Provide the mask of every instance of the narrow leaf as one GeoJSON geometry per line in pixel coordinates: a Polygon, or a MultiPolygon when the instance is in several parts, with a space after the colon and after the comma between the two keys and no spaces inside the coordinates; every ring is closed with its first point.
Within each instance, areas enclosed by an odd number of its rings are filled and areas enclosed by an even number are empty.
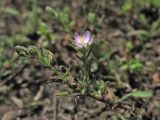
{"type": "Polygon", "coordinates": [[[132,93],[132,96],[137,98],[141,98],[152,97],[153,95],[154,94],[150,91],[136,91],[132,93]]]}
{"type": "Polygon", "coordinates": [[[64,92],[60,92],[55,95],[57,96],[68,96],[69,94],[69,92],[65,91],[64,92]]]}

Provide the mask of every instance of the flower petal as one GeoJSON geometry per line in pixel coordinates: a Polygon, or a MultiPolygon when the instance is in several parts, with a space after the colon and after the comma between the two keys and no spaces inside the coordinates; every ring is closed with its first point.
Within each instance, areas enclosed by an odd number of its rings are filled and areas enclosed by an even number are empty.
{"type": "Polygon", "coordinates": [[[91,37],[89,30],[88,32],[87,30],[84,34],[85,43],[88,43],[90,41],[91,37]]]}
{"type": "Polygon", "coordinates": [[[74,38],[76,43],[80,43],[80,37],[79,33],[75,32],[74,34],[74,38]]]}
{"type": "Polygon", "coordinates": [[[94,36],[94,34],[88,42],[88,45],[91,45],[93,42],[94,36]]]}

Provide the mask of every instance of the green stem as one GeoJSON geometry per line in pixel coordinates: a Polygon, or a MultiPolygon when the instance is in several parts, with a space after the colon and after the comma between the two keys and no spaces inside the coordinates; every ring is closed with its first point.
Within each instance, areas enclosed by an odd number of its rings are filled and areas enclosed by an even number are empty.
{"type": "Polygon", "coordinates": [[[83,63],[83,67],[82,65],[83,69],[82,67],[84,78],[83,76],[83,81],[84,85],[83,85],[86,92],[89,87],[89,75],[88,62],[87,54],[87,50],[85,47],[82,51],[83,57],[82,61],[83,63]]]}

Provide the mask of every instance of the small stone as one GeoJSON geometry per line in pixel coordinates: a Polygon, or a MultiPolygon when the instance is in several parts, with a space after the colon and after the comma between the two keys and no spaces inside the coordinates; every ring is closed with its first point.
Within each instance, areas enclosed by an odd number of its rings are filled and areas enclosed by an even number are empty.
{"type": "Polygon", "coordinates": [[[17,112],[12,110],[11,110],[7,112],[3,115],[2,120],[12,120],[16,119],[17,115],[17,112]]]}
{"type": "Polygon", "coordinates": [[[13,102],[17,105],[18,108],[23,108],[24,105],[22,100],[14,96],[11,97],[11,98],[13,102]]]}

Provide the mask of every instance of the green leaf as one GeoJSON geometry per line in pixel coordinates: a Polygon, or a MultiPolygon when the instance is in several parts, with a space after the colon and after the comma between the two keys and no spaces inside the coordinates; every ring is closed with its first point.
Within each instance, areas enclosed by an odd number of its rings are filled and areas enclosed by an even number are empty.
{"type": "Polygon", "coordinates": [[[132,96],[136,98],[141,98],[152,97],[153,95],[154,94],[150,91],[136,91],[132,93],[132,96]]]}
{"type": "Polygon", "coordinates": [[[39,55],[39,51],[37,47],[33,46],[29,46],[27,50],[28,50],[29,55],[32,57],[38,57],[39,55]]]}
{"type": "Polygon", "coordinates": [[[145,15],[146,14],[140,13],[139,16],[139,20],[144,23],[147,24],[147,19],[145,15]]]}
{"type": "Polygon", "coordinates": [[[8,8],[1,8],[0,10],[0,14],[2,12],[13,16],[17,16],[20,15],[19,11],[17,9],[13,8],[12,8],[6,7],[8,8]]]}
{"type": "Polygon", "coordinates": [[[129,65],[125,64],[121,66],[122,71],[123,70],[127,70],[128,68],[128,66],[129,65]]]}
{"type": "Polygon", "coordinates": [[[12,71],[10,70],[6,70],[2,72],[0,73],[2,73],[1,76],[1,77],[6,76],[12,73],[12,71]]]}
{"type": "Polygon", "coordinates": [[[94,62],[91,64],[91,71],[94,72],[97,70],[98,70],[98,63],[94,62]]]}
{"type": "Polygon", "coordinates": [[[151,32],[154,32],[159,29],[160,25],[160,21],[158,20],[157,20],[153,22],[151,26],[151,32]]]}
{"type": "Polygon", "coordinates": [[[131,41],[128,41],[126,45],[127,49],[132,50],[134,47],[131,41]]]}
{"type": "Polygon", "coordinates": [[[129,93],[125,95],[116,101],[116,103],[120,103],[125,100],[129,98],[131,95],[132,97],[132,93],[129,93]]]}
{"type": "Polygon", "coordinates": [[[29,103],[29,106],[35,107],[41,105],[43,103],[41,101],[37,100],[35,101],[31,101],[33,102],[29,103]]]}
{"type": "Polygon", "coordinates": [[[39,25],[38,32],[37,30],[38,34],[43,35],[47,35],[48,31],[48,29],[46,23],[45,23],[41,21],[39,25]]]}
{"type": "Polygon", "coordinates": [[[56,96],[68,96],[70,93],[66,91],[61,92],[57,93],[56,92],[56,96]]]}
{"type": "Polygon", "coordinates": [[[140,98],[148,98],[153,96],[153,93],[150,91],[142,91],[138,90],[136,91],[132,91],[134,92],[129,93],[121,98],[117,100],[116,104],[117,103],[120,103],[125,100],[129,98],[129,97],[140,98]]]}
{"type": "Polygon", "coordinates": [[[119,114],[118,116],[120,119],[121,120],[127,120],[123,115],[119,114]]]}
{"type": "Polygon", "coordinates": [[[25,57],[29,55],[26,47],[20,46],[16,46],[15,48],[17,53],[21,56],[24,56],[25,57]]]}
{"type": "Polygon", "coordinates": [[[37,59],[45,66],[50,67],[52,66],[51,62],[52,64],[53,60],[55,61],[53,53],[50,51],[45,49],[39,50],[37,47],[33,46],[29,46],[28,48],[21,46],[16,46],[15,48],[18,54],[22,56],[28,57],[32,57],[37,59]]]}
{"type": "Polygon", "coordinates": [[[96,14],[93,12],[89,12],[87,16],[87,19],[89,23],[93,23],[95,20],[96,14]]]}
{"type": "Polygon", "coordinates": [[[43,49],[40,56],[39,57],[42,64],[48,67],[51,67],[52,60],[54,60],[54,56],[52,52],[48,51],[50,50],[43,49]]]}
{"type": "Polygon", "coordinates": [[[152,4],[157,7],[160,7],[160,0],[152,0],[152,4]]]}
{"type": "Polygon", "coordinates": [[[127,61],[127,63],[123,63],[121,66],[121,69],[124,70],[128,70],[133,73],[133,72],[137,72],[143,69],[143,65],[140,60],[136,59],[129,59],[131,60],[127,61]]]}
{"type": "Polygon", "coordinates": [[[48,6],[47,5],[46,10],[49,14],[54,16],[55,17],[59,16],[58,15],[58,14],[55,10],[48,6]]]}
{"type": "Polygon", "coordinates": [[[123,4],[122,9],[124,12],[130,12],[128,11],[132,10],[133,6],[131,2],[127,2],[123,4]]]}

